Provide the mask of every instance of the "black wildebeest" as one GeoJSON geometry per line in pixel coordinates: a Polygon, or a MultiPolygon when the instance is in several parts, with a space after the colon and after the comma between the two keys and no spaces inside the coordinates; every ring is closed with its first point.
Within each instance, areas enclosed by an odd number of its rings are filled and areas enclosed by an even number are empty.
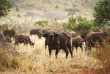
{"type": "Polygon", "coordinates": [[[74,37],[76,38],[72,38],[72,52],[74,47],[76,48],[76,52],[77,52],[77,48],[80,47],[83,52],[82,42],[83,44],[83,39],[80,37],[74,37]]]}
{"type": "Polygon", "coordinates": [[[58,52],[60,49],[64,50],[66,54],[66,59],[68,56],[68,48],[71,54],[71,57],[73,57],[73,54],[71,49],[72,47],[72,40],[71,36],[68,35],[68,34],[61,32],[63,33],[58,33],[50,31],[51,32],[45,33],[41,33],[43,37],[47,37],[46,38],[45,42],[46,40],[45,45],[46,47],[48,44],[49,53],[49,57],[51,57],[51,50],[55,49],[56,51],[55,56],[56,54],[56,58],[57,58],[58,52]]]}
{"type": "Polygon", "coordinates": [[[37,29],[33,29],[31,30],[30,31],[30,35],[37,35],[40,40],[41,38],[41,30],[42,32],[43,33],[47,33],[49,31],[47,30],[37,29]]]}
{"type": "Polygon", "coordinates": [[[20,43],[24,43],[24,45],[27,44],[25,45],[29,44],[33,46],[34,46],[34,43],[30,40],[29,36],[25,35],[15,35],[15,45],[18,45],[20,43]]]}
{"type": "Polygon", "coordinates": [[[14,30],[12,29],[7,29],[3,31],[4,36],[6,36],[13,37],[14,39],[15,34],[16,34],[14,30]]]}

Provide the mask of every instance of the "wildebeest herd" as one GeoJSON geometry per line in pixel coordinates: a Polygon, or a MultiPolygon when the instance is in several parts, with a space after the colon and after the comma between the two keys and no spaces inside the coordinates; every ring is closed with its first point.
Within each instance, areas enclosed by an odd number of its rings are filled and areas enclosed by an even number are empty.
{"type": "Polygon", "coordinates": [[[71,59],[73,56],[73,49],[76,48],[76,52],[77,52],[77,48],[80,47],[83,52],[83,46],[82,48],[84,41],[85,43],[85,50],[91,50],[92,47],[95,47],[95,43],[98,42],[99,44],[99,45],[103,46],[103,41],[104,39],[108,40],[109,43],[110,39],[109,41],[110,34],[109,30],[104,31],[100,30],[102,31],[98,30],[97,32],[97,30],[89,33],[83,36],[79,35],[78,33],[73,31],[67,32],[62,32],[59,30],[56,31],[56,32],[48,30],[38,29],[34,29],[30,30],[30,31],[29,36],[28,36],[29,35],[17,35],[15,31],[12,29],[6,29],[8,30],[4,30],[2,35],[1,33],[0,36],[0,37],[4,37],[6,41],[11,43],[12,42],[11,39],[12,36],[15,40],[15,46],[19,44],[24,43],[24,45],[30,44],[30,45],[34,46],[34,43],[31,41],[30,36],[29,38],[30,35],[37,35],[40,40],[42,36],[43,37],[45,38],[45,50],[48,45],[49,55],[50,58],[51,56],[51,52],[52,50],[56,50],[55,54],[56,58],[57,58],[59,50],[61,49],[65,51],[66,55],[66,59],[68,56],[68,49],[71,55],[71,59]]]}

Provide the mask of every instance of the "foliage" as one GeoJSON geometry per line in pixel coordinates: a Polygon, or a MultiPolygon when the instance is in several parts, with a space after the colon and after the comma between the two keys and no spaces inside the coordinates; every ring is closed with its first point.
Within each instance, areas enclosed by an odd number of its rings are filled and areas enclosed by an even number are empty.
{"type": "Polygon", "coordinates": [[[90,30],[91,32],[93,28],[91,27],[93,27],[93,23],[85,19],[86,20],[81,21],[76,25],[74,26],[73,30],[81,34],[82,35],[84,35],[90,32],[90,30]]]}
{"type": "Polygon", "coordinates": [[[39,25],[43,27],[47,26],[48,25],[48,21],[44,20],[39,21],[35,22],[34,26],[35,25],[39,25]]]}
{"type": "Polygon", "coordinates": [[[0,25],[0,28],[8,28],[8,24],[2,24],[4,25],[0,25]]]}
{"type": "Polygon", "coordinates": [[[50,72],[54,72],[53,71],[50,67],[50,72]]]}
{"type": "Polygon", "coordinates": [[[64,26],[66,31],[69,30],[69,31],[73,30],[83,35],[84,34],[88,33],[89,32],[93,29],[93,22],[88,20],[87,19],[80,16],[77,16],[75,17],[72,16],[68,18],[68,22],[64,23],[64,26]]]}
{"type": "Polygon", "coordinates": [[[11,6],[10,2],[7,0],[0,0],[0,17],[6,16],[10,10],[11,6]]]}
{"type": "Polygon", "coordinates": [[[94,12],[95,10],[94,15],[94,19],[95,17],[94,21],[94,25],[98,27],[105,27],[110,26],[110,22],[109,24],[110,18],[110,0],[99,0],[96,4],[94,8],[94,12]]]}

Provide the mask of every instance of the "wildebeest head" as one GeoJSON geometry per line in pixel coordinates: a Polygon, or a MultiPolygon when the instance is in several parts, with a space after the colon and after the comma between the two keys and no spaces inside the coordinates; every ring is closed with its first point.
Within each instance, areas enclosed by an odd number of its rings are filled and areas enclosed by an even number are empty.
{"type": "Polygon", "coordinates": [[[59,37],[60,31],[55,32],[51,31],[49,31],[46,33],[42,33],[42,32],[41,30],[41,35],[44,37],[51,37],[51,38],[55,37],[59,37]]]}

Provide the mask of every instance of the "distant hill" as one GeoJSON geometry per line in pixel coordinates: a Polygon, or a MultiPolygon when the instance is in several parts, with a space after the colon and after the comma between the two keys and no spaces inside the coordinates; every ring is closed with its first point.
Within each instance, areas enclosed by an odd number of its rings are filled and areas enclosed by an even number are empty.
{"type": "Polygon", "coordinates": [[[68,18],[68,16],[73,15],[73,16],[77,15],[81,15],[88,18],[88,19],[92,19],[93,17],[92,18],[93,11],[93,7],[96,1],[99,1],[97,0],[8,0],[11,1],[12,5],[13,8],[12,8],[10,13],[9,14],[5,19],[2,18],[1,20],[5,20],[5,22],[1,21],[1,23],[16,23],[20,24],[25,23],[33,24],[35,21],[45,19],[49,20],[50,19],[57,18],[59,20],[64,20],[68,18]]]}

